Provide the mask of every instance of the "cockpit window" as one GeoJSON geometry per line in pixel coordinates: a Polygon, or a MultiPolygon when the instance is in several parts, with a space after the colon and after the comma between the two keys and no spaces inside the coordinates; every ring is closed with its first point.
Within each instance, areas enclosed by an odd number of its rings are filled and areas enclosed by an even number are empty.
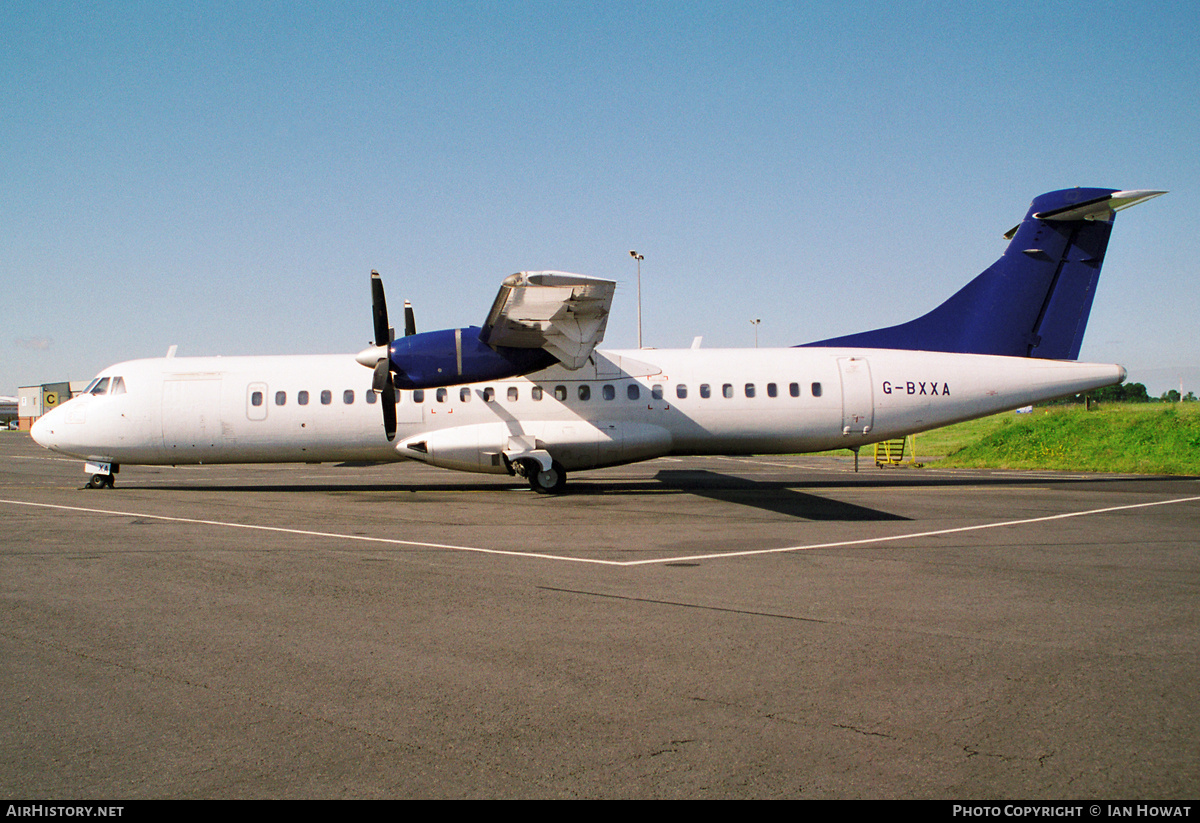
{"type": "Polygon", "coordinates": [[[113,378],[110,394],[117,395],[126,393],[126,389],[123,377],[119,376],[113,378]]]}
{"type": "Polygon", "coordinates": [[[107,394],[110,380],[110,377],[103,377],[96,380],[88,392],[93,395],[102,395],[107,394]]]}

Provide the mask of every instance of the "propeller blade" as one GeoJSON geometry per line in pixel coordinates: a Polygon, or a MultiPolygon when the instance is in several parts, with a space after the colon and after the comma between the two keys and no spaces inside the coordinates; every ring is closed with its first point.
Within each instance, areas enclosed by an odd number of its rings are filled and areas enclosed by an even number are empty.
{"type": "Polygon", "coordinates": [[[410,336],[416,334],[416,329],[415,314],[413,310],[411,302],[406,300],[404,304],[405,326],[405,336],[410,336]]]}
{"type": "Polygon", "coordinates": [[[383,413],[385,432],[388,442],[393,441],[396,435],[397,427],[396,392],[390,371],[386,373],[385,386],[380,396],[381,405],[383,413]]]}
{"type": "Polygon", "coordinates": [[[373,375],[372,388],[376,393],[383,393],[390,381],[390,370],[387,358],[378,360],[375,366],[373,375]]]}
{"type": "MultiPolygon", "coordinates": [[[[385,297],[381,277],[377,271],[371,270],[372,311],[376,346],[381,354],[374,365],[372,389],[380,395],[386,438],[390,442],[395,438],[397,427],[396,392],[391,372],[390,356],[387,349],[394,339],[394,332],[389,325],[385,297]]],[[[359,355],[359,362],[363,362],[361,358],[370,350],[359,355]]]]}
{"type": "Polygon", "coordinates": [[[392,341],[393,335],[389,326],[385,297],[381,277],[377,271],[372,270],[371,275],[372,309],[376,345],[389,345],[392,341]]]}

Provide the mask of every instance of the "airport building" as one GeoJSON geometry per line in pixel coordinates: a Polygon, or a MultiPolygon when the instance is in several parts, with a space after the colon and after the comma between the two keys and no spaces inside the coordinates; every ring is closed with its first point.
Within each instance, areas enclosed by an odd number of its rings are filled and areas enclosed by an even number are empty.
{"type": "Polygon", "coordinates": [[[18,396],[16,406],[16,416],[19,421],[19,428],[24,431],[29,431],[34,421],[53,408],[69,399],[86,387],[86,382],[75,381],[73,382],[59,382],[18,388],[18,396]]]}
{"type": "Polygon", "coordinates": [[[17,420],[18,402],[18,398],[9,396],[0,396],[0,426],[6,426],[12,421],[17,420]]]}

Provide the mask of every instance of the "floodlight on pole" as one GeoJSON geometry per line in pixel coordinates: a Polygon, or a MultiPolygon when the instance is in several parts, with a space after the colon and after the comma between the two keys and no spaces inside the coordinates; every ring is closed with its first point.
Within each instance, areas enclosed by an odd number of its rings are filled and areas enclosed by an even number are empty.
{"type": "Polygon", "coordinates": [[[642,305],[641,288],[640,265],[641,261],[644,260],[644,255],[640,254],[635,250],[629,250],[630,256],[634,258],[637,263],[637,312],[638,334],[638,349],[643,348],[642,335],[642,305]]]}
{"type": "Polygon", "coordinates": [[[761,323],[761,319],[756,318],[750,321],[754,327],[755,331],[755,348],[758,348],[759,344],[758,337],[758,328],[761,323]]]}

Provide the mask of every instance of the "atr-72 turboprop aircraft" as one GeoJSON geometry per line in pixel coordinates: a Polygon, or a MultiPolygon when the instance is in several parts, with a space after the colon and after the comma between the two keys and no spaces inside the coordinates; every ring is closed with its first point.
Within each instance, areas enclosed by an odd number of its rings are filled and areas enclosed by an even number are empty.
{"type": "Polygon", "coordinates": [[[356,355],[165,358],[129,361],[104,369],[83,393],[42,417],[32,428],[33,439],[49,449],[84,459],[93,487],[111,486],[120,464],[164,464],[416,460],[448,469],[524,476],[538,492],[562,491],[567,472],[635,462],[660,456],[810,452],[863,445],[1121,382],[1127,374],[1121,366],[1076,362],[1116,211],[1164,193],[1075,188],[1037,196],[1001,258],[938,308],[909,323],[783,349],[601,351],[595,348],[603,336],[615,285],[609,281],[555,272],[520,273],[506,278],[483,326],[418,333],[408,311],[405,337],[393,338],[378,273],[371,274],[376,345],[356,355]]]}

